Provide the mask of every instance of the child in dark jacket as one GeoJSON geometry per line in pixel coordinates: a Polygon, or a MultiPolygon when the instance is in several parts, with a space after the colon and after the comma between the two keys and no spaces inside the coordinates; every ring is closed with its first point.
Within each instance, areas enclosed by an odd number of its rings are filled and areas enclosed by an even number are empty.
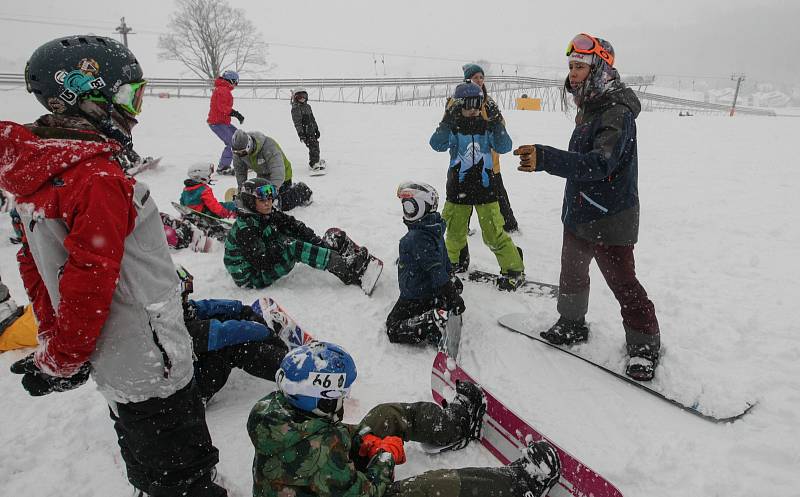
{"type": "Polygon", "coordinates": [[[318,139],[320,138],[320,132],[311,107],[308,103],[308,92],[304,89],[297,89],[293,92],[291,106],[291,113],[294,125],[300,139],[309,148],[309,165],[312,169],[325,168],[320,163],[320,152],[318,139]]]}
{"type": "Polygon", "coordinates": [[[201,213],[223,218],[232,218],[236,217],[236,207],[234,202],[226,202],[220,203],[216,198],[209,184],[213,170],[213,165],[193,165],[188,168],[187,174],[188,178],[184,182],[185,186],[180,198],[180,204],[190,208],[201,213]]]}
{"type": "Polygon", "coordinates": [[[323,240],[312,230],[290,215],[273,209],[273,202],[278,196],[278,189],[265,179],[256,177],[245,181],[239,193],[239,215],[229,233],[225,243],[224,265],[238,286],[254,288],[263,288],[269,286],[292,270],[297,262],[302,262],[314,268],[327,271],[335,275],[345,284],[360,284],[361,278],[369,263],[369,254],[366,248],[358,247],[340,230],[333,228],[327,231],[323,240]]]}
{"type": "Polygon", "coordinates": [[[400,289],[400,297],[387,318],[386,324],[389,340],[394,343],[419,343],[425,341],[436,345],[440,340],[448,318],[448,311],[459,315],[466,309],[460,294],[463,287],[459,279],[451,274],[451,267],[444,241],[445,223],[438,211],[438,194],[432,186],[424,183],[406,182],[399,185],[397,193],[402,202],[404,221],[409,230],[399,242],[398,278],[400,289]]]}

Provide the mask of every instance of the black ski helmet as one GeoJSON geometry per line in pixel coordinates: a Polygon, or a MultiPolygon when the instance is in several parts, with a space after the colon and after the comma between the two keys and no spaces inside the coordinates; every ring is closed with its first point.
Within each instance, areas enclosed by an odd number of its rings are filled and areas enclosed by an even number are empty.
{"type": "MultiPolygon", "coordinates": [[[[253,213],[257,212],[255,202],[257,197],[256,190],[263,186],[271,184],[267,179],[256,177],[247,180],[243,183],[239,193],[237,196],[237,202],[239,203],[239,207],[245,210],[253,213]]],[[[275,202],[279,199],[273,198],[275,202]]]]}
{"type": "Polygon", "coordinates": [[[122,85],[143,81],[143,72],[136,58],[128,48],[112,38],[87,35],[74,35],[55,39],[44,44],[35,50],[26,65],[25,78],[27,91],[34,94],[39,102],[51,112],[59,114],[80,114],[79,101],[89,97],[102,97],[110,104],[122,85]]]}

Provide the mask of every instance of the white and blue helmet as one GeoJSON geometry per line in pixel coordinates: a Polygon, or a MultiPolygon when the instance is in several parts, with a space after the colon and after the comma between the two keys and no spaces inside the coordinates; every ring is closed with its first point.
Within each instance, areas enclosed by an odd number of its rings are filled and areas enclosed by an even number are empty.
{"type": "Polygon", "coordinates": [[[343,409],[343,402],[357,376],[357,370],[353,359],[348,352],[336,344],[325,342],[313,342],[294,349],[285,356],[276,375],[276,382],[280,391],[285,395],[289,404],[298,409],[337,421],[341,420],[343,409]]]}

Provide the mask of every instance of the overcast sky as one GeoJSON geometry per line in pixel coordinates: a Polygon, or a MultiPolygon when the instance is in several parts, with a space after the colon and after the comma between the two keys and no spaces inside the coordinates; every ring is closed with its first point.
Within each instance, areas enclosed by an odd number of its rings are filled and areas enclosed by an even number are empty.
{"type": "MultiPolygon", "coordinates": [[[[565,67],[564,48],[574,34],[584,31],[608,39],[616,49],[616,65],[623,74],[680,75],[686,77],[713,76],[728,79],[733,72],[746,72],[748,79],[800,85],[800,64],[795,61],[800,39],[800,0],[732,0],[722,1],[674,0],[670,2],[648,0],[541,2],[529,0],[472,1],[428,0],[385,1],[231,0],[233,6],[245,10],[270,45],[270,60],[277,65],[271,77],[360,76],[450,75],[459,73],[461,63],[480,59],[494,62],[490,72],[541,74],[565,67]]],[[[89,32],[111,36],[122,15],[137,33],[129,36],[129,42],[144,68],[146,77],[191,75],[177,63],[158,61],[157,34],[164,31],[175,4],[171,1],[34,0],[26,2],[4,2],[0,9],[0,72],[21,72],[30,53],[41,43],[61,35],[89,32]]]]}

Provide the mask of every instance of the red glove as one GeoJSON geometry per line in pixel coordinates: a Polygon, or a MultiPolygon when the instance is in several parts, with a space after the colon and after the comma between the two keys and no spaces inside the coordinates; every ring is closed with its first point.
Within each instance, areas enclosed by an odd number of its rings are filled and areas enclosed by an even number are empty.
{"type": "Polygon", "coordinates": [[[397,466],[406,462],[403,444],[403,440],[399,437],[395,436],[388,436],[383,439],[372,434],[367,434],[362,437],[362,441],[359,450],[359,455],[370,459],[380,451],[384,451],[392,454],[395,463],[397,466]]]}

